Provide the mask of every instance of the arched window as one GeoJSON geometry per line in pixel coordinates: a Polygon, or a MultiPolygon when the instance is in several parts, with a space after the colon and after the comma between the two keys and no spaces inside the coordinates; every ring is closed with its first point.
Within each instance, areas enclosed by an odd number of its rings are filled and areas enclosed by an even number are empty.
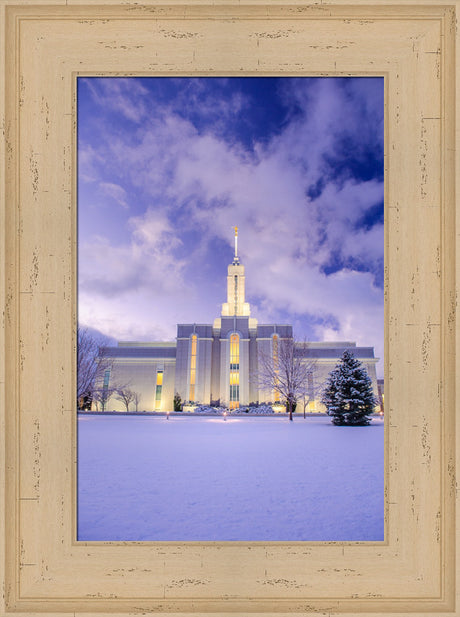
{"type": "Polygon", "coordinates": [[[196,367],[197,345],[197,335],[193,334],[191,338],[190,368],[189,396],[189,401],[195,401],[195,395],[196,373],[196,367]]]}
{"type": "Polygon", "coordinates": [[[238,334],[232,334],[230,337],[230,377],[229,382],[230,384],[229,409],[235,409],[239,407],[239,338],[238,334]]]}

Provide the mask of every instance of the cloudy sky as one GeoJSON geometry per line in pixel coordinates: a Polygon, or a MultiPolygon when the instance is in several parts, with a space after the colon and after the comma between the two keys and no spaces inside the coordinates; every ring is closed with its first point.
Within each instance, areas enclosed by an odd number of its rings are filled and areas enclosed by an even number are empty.
{"type": "Polygon", "coordinates": [[[177,323],[212,323],[226,300],[226,271],[233,255],[233,226],[239,226],[239,255],[246,268],[246,299],[251,305],[251,314],[262,323],[292,323],[299,340],[350,340],[372,347],[383,360],[383,278],[384,256],[383,211],[383,78],[248,78],[79,78],[78,94],[79,322],[117,340],[174,340],[177,323]]]}

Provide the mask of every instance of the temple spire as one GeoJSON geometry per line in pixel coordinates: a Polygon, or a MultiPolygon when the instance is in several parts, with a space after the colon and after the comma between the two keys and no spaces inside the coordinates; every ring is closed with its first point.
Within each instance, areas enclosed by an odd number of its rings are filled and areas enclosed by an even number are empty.
{"type": "Polygon", "coordinates": [[[227,302],[222,305],[221,317],[238,316],[250,316],[250,306],[245,300],[245,271],[244,267],[240,262],[238,255],[238,228],[233,226],[235,247],[234,252],[234,257],[232,263],[228,265],[227,286],[227,302]]]}
{"type": "Polygon", "coordinates": [[[238,231],[238,229],[235,225],[234,229],[235,237],[234,235],[235,241],[235,252],[234,257],[233,264],[238,264],[239,262],[239,260],[237,252],[238,231]]]}

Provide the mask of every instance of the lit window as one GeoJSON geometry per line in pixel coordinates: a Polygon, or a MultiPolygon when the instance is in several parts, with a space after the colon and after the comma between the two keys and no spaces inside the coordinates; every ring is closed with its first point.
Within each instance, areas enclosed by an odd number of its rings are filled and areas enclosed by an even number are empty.
{"type": "Polygon", "coordinates": [[[239,372],[232,371],[230,374],[230,384],[233,385],[239,385],[239,372]]]}
{"type": "Polygon", "coordinates": [[[197,337],[194,333],[191,338],[191,346],[190,369],[190,375],[189,398],[190,402],[195,400],[196,369],[197,342],[197,337]]]}
{"type": "Polygon", "coordinates": [[[162,386],[163,382],[163,371],[162,369],[157,371],[156,382],[155,403],[155,409],[160,409],[161,405],[162,386]]]}
{"type": "Polygon", "coordinates": [[[235,409],[239,407],[239,336],[233,333],[230,337],[230,371],[229,382],[230,386],[229,409],[235,409]]]}

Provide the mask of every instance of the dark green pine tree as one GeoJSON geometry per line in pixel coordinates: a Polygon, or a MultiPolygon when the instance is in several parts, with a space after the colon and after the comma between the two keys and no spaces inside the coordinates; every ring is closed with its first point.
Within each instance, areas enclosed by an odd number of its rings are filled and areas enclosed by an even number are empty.
{"type": "Polygon", "coordinates": [[[321,397],[321,401],[326,407],[327,414],[332,417],[332,422],[336,425],[354,425],[359,426],[368,425],[371,420],[369,416],[373,413],[376,402],[373,391],[372,382],[366,370],[360,361],[356,359],[350,351],[345,350],[340,361],[330,373],[321,397]]]}

